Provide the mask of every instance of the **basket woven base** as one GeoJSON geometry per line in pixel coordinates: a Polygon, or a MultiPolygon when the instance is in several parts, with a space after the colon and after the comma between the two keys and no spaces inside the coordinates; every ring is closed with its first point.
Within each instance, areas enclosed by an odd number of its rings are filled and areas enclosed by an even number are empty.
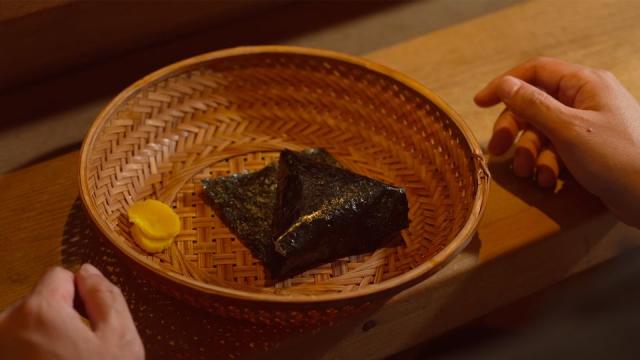
{"type": "MultiPolygon", "coordinates": [[[[164,188],[162,200],[168,200],[175,195],[172,205],[182,221],[182,230],[178,236],[174,247],[162,254],[150,258],[168,271],[184,274],[207,283],[253,291],[308,294],[351,291],[378,283],[413,268],[440,249],[420,231],[420,222],[412,221],[411,226],[401,234],[402,240],[398,247],[384,248],[372,253],[349,257],[315,268],[297,276],[280,282],[272,281],[262,265],[222,222],[203,197],[201,179],[222,176],[245,171],[255,171],[278,159],[279,151],[254,151],[257,143],[253,140],[244,150],[242,146],[228,153],[228,157],[207,165],[203,164],[194,176],[186,180],[177,190],[164,188]],[[408,252],[415,255],[410,257],[404,255],[408,252]]],[[[366,161],[366,154],[356,153],[345,154],[341,150],[320,143],[301,145],[279,141],[269,141],[259,146],[277,149],[284,147],[297,150],[312,146],[328,148],[345,166],[356,172],[405,187],[391,171],[366,161]]],[[[407,186],[407,196],[412,210],[410,217],[415,219],[415,212],[423,210],[417,192],[407,186]]]]}

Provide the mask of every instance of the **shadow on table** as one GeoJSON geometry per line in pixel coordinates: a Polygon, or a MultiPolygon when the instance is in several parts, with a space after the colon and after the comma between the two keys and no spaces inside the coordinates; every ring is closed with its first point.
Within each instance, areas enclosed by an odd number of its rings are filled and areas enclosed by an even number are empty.
{"type": "Polygon", "coordinates": [[[18,165],[5,172],[9,173],[30,167],[36,165],[40,163],[57,157],[62,156],[74,151],[79,151],[81,147],[81,142],[73,142],[46,152],[36,157],[18,165]]]}
{"type": "MultiPolygon", "coordinates": [[[[295,329],[269,326],[222,318],[193,307],[159,291],[135,272],[129,265],[124,262],[113,246],[103,239],[90,222],[79,199],[77,199],[72,208],[65,224],[61,255],[63,266],[75,270],[83,263],[88,262],[96,266],[114,283],[120,287],[128,303],[138,330],[145,346],[148,359],[256,358],[261,354],[266,357],[271,357],[271,352],[279,348],[281,343],[301,331],[295,329]]],[[[342,333],[351,330],[343,324],[332,334],[336,334],[336,341],[342,337],[342,333]]],[[[310,348],[296,350],[298,357],[302,353],[309,354],[310,348]]],[[[312,331],[325,331],[325,328],[312,331]]]]}
{"type": "Polygon", "coordinates": [[[575,226],[587,216],[601,213],[605,211],[603,206],[599,199],[589,193],[572,177],[566,171],[561,174],[562,188],[555,192],[551,189],[540,188],[533,180],[516,177],[511,169],[511,159],[490,159],[489,168],[494,182],[527,203],[543,212],[559,225],[562,229],[575,226]]]}
{"type": "MultiPolygon", "coordinates": [[[[423,301],[433,303],[440,302],[440,308],[428,317],[424,325],[415,330],[426,338],[436,336],[447,330],[442,325],[463,324],[466,318],[484,315],[478,311],[484,308],[485,313],[499,308],[558,282],[576,271],[594,265],[587,262],[594,253],[607,252],[594,257],[603,259],[614,254],[615,249],[600,246],[605,238],[618,222],[611,216],[600,216],[606,213],[599,199],[591,195],[572,178],[565,178],[563,187],[556,192],[539,188],[533,180],[517,178],[512,172],[508,161],[490,161],[489,166],[494,181],[506,190],[547,215],[560,226],[562,232],[534,242],[510,252],[507,256],[503,256],[484,263],[475,271],[458,273],[449,283],[456,284],[454,290],[448,292],[445,300],[440,299],[437,285],[423,301]],[[476,313],[464,315],[468,310],[476,313]]],[[[410,352],[417,358],[424,358],[459,352],[474,348],[484,341],[489,341],[491,337],[476,341],[452,342],[443,341],[443,337],[420,345],[410,352]]],[[[535,315],[524,313],[517,315],[525,319],[535,315]]],[[[471,244],[483,238],[482,233],[471,244]]],[[[505,233],[505,242],[510,234],[505,233]]],[[[532,222],[531,227],[538,226],[532,222]]]]}
{"type": "MultiPolygon", "coordinates": [[[[323,354],[326,358],[339,358],[337,353],[346,357],[345,352],[352,355],[356,354],[365,344],[370,343],[373,348],[379,348],[379,343],[388,343],[384,338],[394,335],[389,333],[389,329],[393,327],[388,324],[384,324],[384,331],[379,326],[389,321],[389,311],[378,312],[374,309],[370,312],[362,315],[355,319],[349,320],[335,328],[321,329],[315,337],[292,338],[285,341],[286,345],[270,354],[270,358],[280,358],[284,359],[299,358],[301,354],[306,354],[305,349],[312,349],[320,358],[323,354]],[[343,342],[348,334],[348,343],[343,342]],[[336,347],[340,350],[334,353],[336,347]]],[[[480,251],[481,241],[476,233],[466,248],[457,256],[477,259],[480,251]]],[[[406,309],[417,309],[416,305],[404,307],[395,305],[393,312],[395,316],[391,322],[407,316],[413,316],[406,309]]],[[[406,289],[428,279],[437,272],[435,272],[427,276],[420,277],[409,283],[404,285],[402,289],[406,289]]],[[[429,294],[425,297],[413,298],[409,299],[405,298],[403,301],[420,302],[425,305],[430,303],[429,294]]],[[[431,330],[426,332],[419,332],[414,335],[423,339],[427,338],[431,330]]],[[[423,325],[412,321],[407,321],[403,323],[410,327],[423,325]]],[[[461,311],[453,304],[444,311],[461,311]]],[[[399,335],[405,339],[411,336],[403,329],[399,335]]],[[[397,342],[390,341],[395,348],[397,342]]],[[[365,355],[372,352],[365,349],[365,355]]],[[[355,356],[362,358],[366,355],[355,356]]],[[[436,303],[442,299],[435,299],[436,303]]],[[[424,326],[430,326],[426,322],[424,326]]]]}

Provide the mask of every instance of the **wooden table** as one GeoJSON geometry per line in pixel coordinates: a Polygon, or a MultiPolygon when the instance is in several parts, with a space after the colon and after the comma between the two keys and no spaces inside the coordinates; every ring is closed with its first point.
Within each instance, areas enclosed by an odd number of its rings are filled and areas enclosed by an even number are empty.
{"type": "MultiPolygon", "coordinates": [[[[81,261],[94,261],[120,285],[128,298],[150,358],[165,356],[192,358],[221,355],[239,356],[257,349],[267,349],[266,355],[291,354],[302,348],[306,354],[327,358],[378,358],[394,353],[539,290],[614,256],[624,247],[637,244],[609,234],[616,223],[599,202],[569,179],[557,195],[537,189],[531,182],[515,179],[504,164],[492,162],[493,183],[486,213],[470,246],[449,265],[432,277],[396,295],[372,313],[314,333],[294,334],[287,330],[238,323],[206,316],[146,287],[145,283],[127,277],[127,272],[110,250],[99,244],[87,223],[79,203],[76,179],[79,155],[76,151],[0,177],[0,259],[0,308],[4,308],[26,294],[48,266],[60,264],[73,268],[81,261]]],[[[474,92],[495,75],[520,62],[536,55],[556,56],[587,65],[611,69],[636,96],[640,94],[640,24],[636,20],[640,14],[640,8],[632,1],[531,1],[372,53],[368,57],[412,76],[433,89],[461,113],[483,144],[487,142],[493,120],[500,109],[480,110],[471,103],[474,92]]]]}

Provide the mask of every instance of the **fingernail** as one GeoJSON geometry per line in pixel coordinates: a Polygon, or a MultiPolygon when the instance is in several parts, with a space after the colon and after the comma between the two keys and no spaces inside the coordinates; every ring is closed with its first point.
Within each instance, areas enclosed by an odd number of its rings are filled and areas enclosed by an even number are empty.
{"type": "Polygon", "coordinates": [[[473,99],[474,103],[479,106],[482,106],[483,100],[483,98],[481,98],[485,95],[483,93],[484,89],[476,93],[476,94],[473,99]]]}
{"type": "Polygon", "coordinates": [[[97,268],[92,265],[88,263],[86,263],[81,266],[80,271],[81,272],[88,275],[101,275],[101,273],[97,268]]]}
{"type": "Polygon", "coordinates": [[[495,130],[490,139],[488,147],[489,152],[493,155],[498,156],[502,155],[507,152],[513,143],[517,134],[513,134],[511,130],[503,127],[495,130]]]}
{"type": "Polygon", "coordinates": [[[513,160],[513,170],[515,175],[519,177],[528,178],[532,176],[535,165],[535,159],[534,155],[531,150],[525,147],[516,148],[513,160]]]}
{"type": "Polygon", "coordinates": [[[537,170],[537,182],[540,187],[547,188],[555,186],[557,179],[555,173],[549,167],[545,166],[540,166],[537,170]]]}
{"type": "Polygon", "coordinates": [[[476,94],[474,96],[474,101],[484,95],[484,93],[486,90],[488,86],[485,85],[483,88],[476,92],[476,94]]]}
{"type": "Polygon", "coordinates": [[[502,78],[497,89],[498,96],[504,101],[506,99],[510,99],[516,91],[521,85],[521,81],[511,76],[506,76],[502,78]]]}

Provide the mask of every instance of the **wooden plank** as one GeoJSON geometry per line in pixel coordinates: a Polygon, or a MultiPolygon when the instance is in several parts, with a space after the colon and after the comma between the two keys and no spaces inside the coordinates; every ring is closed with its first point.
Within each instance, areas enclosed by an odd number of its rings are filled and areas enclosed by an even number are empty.
{"type": "MultiPolygon", "coordinates": [[[[599,202],[569,179],[559,194],[544,192],[529,182],[513,178],[504,164],[494,163],[492,169],[494,180],[486,214],[471,245],[448,266],[434,276],[396,295],[384,305],[365,317],[352,320],[315,334],[287,338],[278,349],[286,355],[303,347],[307,353],[328,358],[379,358],[398,351],[554,283],[615,255],[625,243],[609,234],[616,222],[603,209],[599,202]]],[[[635,21],[640,11],[632,2],[589,0],[576,7],[573,2],[532,1],[374,53],[370,57],[412,76],[441,94],[467,120],[482,142],[487,141],[491,124],[497,111],[480,111],[471,102],[473,93],[497,73],[531,56],[542,54],[552,55],[591,65],[610,68],[636,95],[640,90],[640,60],[634,56],[640,49],[640,43],[629,41],[640,36],[640,23],[635,21]]],[[[60,262],[66,223],[73,221],[73,204],[77,196],[75,172],[78,154],[74,152],[20,171],[0,177],[2,209],[0,215],[0,254],[3,260],[0,270],[0,308],[5,307],[26,293],[46,267],[60,262]]],[[[202,345],[208,355],[227,348],[202,345]]],[[[179,332],[181,338],[195,335],[186,327],[179,332]]],[[[272,339],[279,330],[272,329],[261,336],[272,339]]],[[[153,322],[142,322],[140,326],[143,334],[153,322]]],[[[175,352],[166,344],[166,353],[175,352]]],[[[159,340],[152,346],[162,346],[159,340]]]]}
{"type": "Polygon", "coordinates": [[[47,268],[61,263],[61,251],[65,224],[73,203],[78,195],[76,180],[78,165],[78,153],[74,152],[63,156],[11,174],[0,177],[0,202],[2,206],[0,224],[0,257],[7,260],[1,265],[0,278],[1,289],[0,296],[0,308],[4,308],[27,293],[47,268]]]}

